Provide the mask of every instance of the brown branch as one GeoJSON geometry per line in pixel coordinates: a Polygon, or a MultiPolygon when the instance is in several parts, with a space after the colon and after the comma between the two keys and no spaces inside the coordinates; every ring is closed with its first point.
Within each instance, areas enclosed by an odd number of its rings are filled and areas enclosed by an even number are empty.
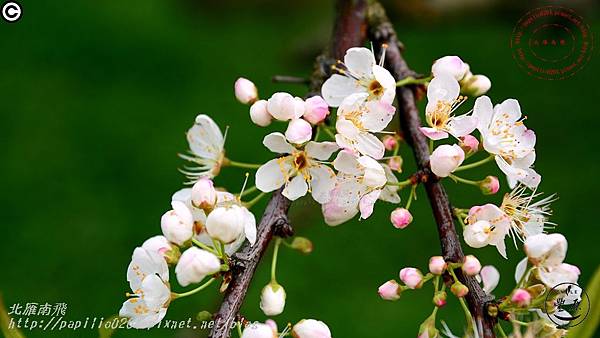
{"type": "MultiPolygon", "coordinates": [[[[273,236],[289,237],[293,234],[287,215],[291,202],[281,194],[281,189],[273,193],[273,194],[257,227],[257,241],[252,247],[247,243],[239,252],[232,257],[231,272],[231,281],[226,291],[220,308],[214,316],[214,325],[209,335],[212,338],[229,338],[231,330],[238,316],[239,311],[257,267],[273,236]]],[[[331,69],[334,60],[342,58],[346,50],[351,47],[363,45],[366,37],[366,15],[367,5],[366,0],[338,0],[336,8],[337,14],[332,35],[330,51],[318,57],[315,63],[315,70],[311,76],[309,96],[318,94],[324,79],[329,76],[331,69]]]]}
{"type": "MultiPolygon", "coordinates": [[[[446,260],[452,262],[462,262],[464,255],[454,224],[451,204],[443,187],[435,175],[431,173],[429,166],[429,152],[428,143],[424,135],[419,130],[421,123],[415,101],[414,88],[404,86],[397,89],[397,95],[400,123],[406,140],[412,147],[419,169],[426,173],[429,178],[423,181],[433,212],[437,225],[442,252],[446,260]]],[[[376,47],[380,48],[384,44],[388,45],[386,53],[385,63],[396,79],[402,79],[415,73],[407,65],[402,55],[402,45],[398,40],[393,27],[389,21],[382,6],[374,2],[369,8],[368,19],[370,27],[370,37],[376,47]]],[[[494,299],[485,294],[481,287],[474,277],[465,276],[457,269],[457,276],[469,289],[466,299],[480,336],[485,338],[495,337],[494,328],[496,320],[487,314],[487,304],[494,299]]]]}

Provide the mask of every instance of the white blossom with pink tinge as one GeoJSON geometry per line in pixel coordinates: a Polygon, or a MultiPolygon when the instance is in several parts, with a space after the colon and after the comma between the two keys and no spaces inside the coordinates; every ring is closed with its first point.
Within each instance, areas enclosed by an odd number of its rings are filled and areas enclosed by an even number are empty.
{"type": "Polygon", "coordinates": [[[367,101],[367,94],[359,94],[348,96],[341,104],[337,111],[338,117],[336,124],[336,141],[341,148],[350,150],[377,159],[381,159],[385,152],[385,147],[383,143],[374,133],[383,131],[394,117],[395,107],[388,103],[381,101],[367,101]]]}
{"type": "Polygon", "coordinates": [[[318,142],[310,141],[302,148],[295,147],[288,142],[283,134],[277,132],[267,135],[262,142],[270,151],[284,155],[262,164],[256,173],[256,187],[262,192],[270,192],[284,186],[283,195],[291,200],[295,200],[305,195],[308,191],[319,204],[327,203],[330,199],[330,192],[334,189],[336,182],[336,176],[332,169],[321,162],[328,160],[334,152],[338,150],[338,146],[332,142],[318,142]]]}
{"type": "Polygon", "coordinates": [[[495,155],[495,160],[498,166],[506,175],[510,188],[514,188],[518,181],[532,189],[536,188],[541,180],[541,176],[531,168],[535,161],[535,152],[536,134],[531,130],[526,128],[524,124],[520,106],[516,99],[508,99],[494,107],[490,99],[486,95],[476,99],[473,116],[477,118],[477,128],[480,132],[483,139],[483,148],[489,153],[495,155]]]}
{"type": "Polygon", "coordinates": [[[477,118],[467,114],[459,116],[454,116],[454,111],[465,101],[465,97],[459,96],[460,88],[458,81],[454,78],[444,73],[434,77],[428,86],[427,93],[428,102],[426,106],[425,120],[430,127],[421,127],[420,130],[424,135],[433,140],[438,140],[447,138],[449,134],[457,138],[467,135],[474,131],[477,125],[477,118]]]}
{"type": "Polygon", "coordinates": [[[326,80],[322,87],[322,95],[329,105],[333,107],[338,107],[346,97],[357,93],[366,94],[368,101],[380,101],[391,104],[395,98],[396,88],[396,81],[387,69],[383,68],[383,59],[380,60],[380,64],[376,64],[375,57],[370,49],[359,47],[355,47],[347,50],[344,58],[344,63],[336,65],[336,69],[342,74],[333,74],[330,78],[326,80]]]}

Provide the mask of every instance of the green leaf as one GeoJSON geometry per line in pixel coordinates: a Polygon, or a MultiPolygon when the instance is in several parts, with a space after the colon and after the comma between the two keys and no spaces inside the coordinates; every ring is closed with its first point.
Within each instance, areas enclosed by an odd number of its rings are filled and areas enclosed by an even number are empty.
{"type": "Polygon", "coordinates": [[[7,311],[2,298],[0,294],[0,328],[2,332],[6,338],[25,338],[21,331],[14,327],[9,329],[9,326],[11,319],[7,311]]]}
{"type": "Polygon", "coordinates": [[[588,316],[582,323],[569,329],[567,337],[570,338],[592,338],[600,322],[600,265],[596,270],[590,281],[588,281],[585,290],[589,297],[590,305],[589,303],[590,308],[588,316]]]}

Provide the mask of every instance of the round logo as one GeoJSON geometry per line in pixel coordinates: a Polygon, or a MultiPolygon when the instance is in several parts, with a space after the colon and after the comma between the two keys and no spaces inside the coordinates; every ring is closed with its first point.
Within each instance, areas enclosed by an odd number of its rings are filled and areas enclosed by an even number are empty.
{"type": "Polygon", "coordinates": [[[564,282],[555,286],[547,293],[544,311],[552,322],[559,328],[565,329],[579,324],[585,320],[590,310],[590,300],[585,290],[575,283],[564,282]]]}
{"type": "Polygon", "coordinates": [[[18,21],[21,17],[22,13],[22,9],[20,5],[16,2],[8,1],[9,2],[5,2],[2,6],[2,18],[6,21],[11,23],[14,22],[18,21]]]}
{"type": "Polygon", "coordinates": [[[513,30],[510,43],[512,54],[518,66],[530,75],[539,79],[550,80],[561,80],[572,76],[586,65],[592,55],[593,43],[592,32],[582,18],[571,9],[555,6],[544,6],[530,11],[520,18],[513,30]]]}

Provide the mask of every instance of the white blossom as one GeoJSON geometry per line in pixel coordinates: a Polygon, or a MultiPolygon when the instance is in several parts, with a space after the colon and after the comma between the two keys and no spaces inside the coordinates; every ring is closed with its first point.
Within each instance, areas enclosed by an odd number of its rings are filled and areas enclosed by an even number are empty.
{"type": "MultiPolygon", "coordinates": [[[[566,256],[567,246],[567,241],[563,235],[559,234],[546,234],[542,233],[526,238],[524,245],[524,249],[528,259],[536,268],[537,277],[549,288],[553,288],[562,283],[577,283],[580,272],[576,266],[569,264],[563,262],[566,256]]],[[[522,277],[522,272],[515,277],[522,277]]]]}
{"type": "Polygon", "coordinates": [[[541,180],[541,176],[531,168],[535,160],[535,150],[536,136],[533,131],[525,127],[518,101],[514,99],[508,99],[493,107],[490,99],[485,95],[476,99],[473,116],[477,118],[477,128],[480,132],[483,139],[483,148],[489,153],[495,155],[495,160],[499,168],[506,174],[510,188],[514,188],[518,181],[533,189],[537,187],[541,180]]]}
{"type": "Polygon", "coordinates": [[[427,88],[427,102],[425,115],[427,123],[430,127],[420,127],[422,133],[432,140],[437,140],[447,138],[449,134],[457,138],[465,136],[471,133],[477,127],[477,118],[467,114],[455,117],[454,112],[467,98],[459,95],[460,89],[458,81],[454,78],[447,74],[443,73],[432,79],[427,88]]]}
{"type": "Polygon", "coordinates": [[[256,187],[263,192],[270,192],[284,186],[283,195],[291,200],[295,200],[310,192],[315,201],[322,204],[330,200],[330,191],[335,187],[335,174],[331,168],[320,162],[325,161],[339,148],[334,142],[318,142],[310,141],[301,149],[295,147],[288,143],[283,134],[276,132],[268,135],[264,138],[263,143],[270,151],[285,155],[269,161],[260,167],[256,173],[256,187]]]}
{"type": "Polygon", "coordinates": [[[510,218],[499,208],[492,204],[484,204],[486,205],[472,207],[469,212],[467,219],[467,224],[463,231],[463,236],[466,243],[473,248],[480,248],[489,245],[495,246],[500,254],[505,258],[507,257],[506,252],[506,246],[504,240],[510,229],[510,218]]]}
{"type": "Polygon", "coordinates": [[[128,323],[131,327],[140,329],[152,327],[162,320],[165,316],[171,295],[169,284],[169,273],[166,261],[158,254],[152,251],[139,247],[134,250],[127,272],[127,279],[133,292],[132,294],[127,294],[132,297],[124,302],[122,307],[119,312],[119,316],[129,318],[128,323]]]}
{"type": "Polygon", "coordinates": [[[367,100],[382,101],[391,105],[395,97],[396,82],[392,75],[383,66],[383,59],[377,65],[373,54],[368,48],[357,47],[348,49],[345,55],[343,63],[339,62],[335,69],[341,74],[335,74],[325,81],[322,87],[322,96],[331,107],[338,107],[346,97],[356,93],[367,93],[367,100]]]}
{"type": "Polygon", "coordinates": [[[186,135],[189,144],[190,154],[180,154],[180,157],[196,164],[196,167],[186,167],[182,170],[192,184],[201,177],[207,177],[212,178],[219,174],[224,157],[224,144],[225,140],[219,128],[213,120],[207,115],[201,114],[196,117],[194,125],[188,131],[186,135]]]}
{"type": "Polygon", "coordinates": [[[336,123],[336,141],[341,148],[349,149],[376,159],[380,159],[384,156],[385,148],[383,142],[373,134],[384,130],[392,119],[394,115],[395,109],[391,104],[381,101],[367,101],[368,95],[365,93],[358,93],[347,97],[341,104],[338,109],[338,119],[336,123]]]}

